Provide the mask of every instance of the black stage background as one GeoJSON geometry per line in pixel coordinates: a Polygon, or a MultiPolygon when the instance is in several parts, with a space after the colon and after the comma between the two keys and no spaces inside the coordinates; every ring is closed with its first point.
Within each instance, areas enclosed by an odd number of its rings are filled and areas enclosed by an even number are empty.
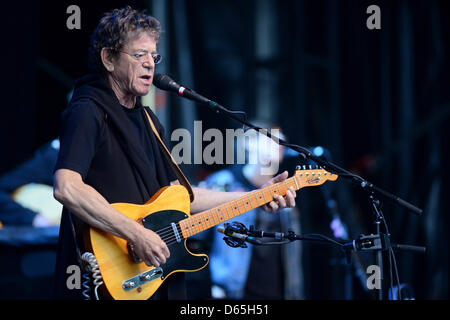
{"type": "MultiPolygon", "coordinates": [[[[104,11],[127,5],[142,9],[156,7],[165,10],[165,17],[155,16],[163,22],[164,60],[157,71],[171,74],[173,78],[231,109],[245,111],[250,118],[268,118],[279,123],[291,142],[304,146],[322,146],[330,150],[334,162],[360,175],[384,189],[425,210],[421,218],[384,200],[383,211],[390,227],[393,242],[428,246],[427,254],[397,253],[400,280],[411,286],[417,299],[448,299],[448,230],[449,160],[450,81],[449,54],[450,9],[447,1],[284,0],[206,1],[195,0],[141,1],[58,1],[24,2],[19,0],[2,2],[2,96],[0,144],[5,153],[0,158],[0,173],[6,173],[31,156],[36,149],[58,136],[58,121],[75,79],[87,73],[87,53],[90,34],[104,11]],[[366,27],[367,7],[374,4],[381,8],[381,30],[370,30],[366,27]],[[66,8],[74,3],[81,8],[81,30],[68,30],[66,8]]],[[[50,298],[52,260],[51,240],[50,245],[18,247],[2,244],[0,274],[1,298],[50,298]],[[46,272],[27,273],[23,266],[33,262],[40,266],[44,260],[50,265],[46,272]],[[28,256],[36,252],[35,261],[28,256]]],[[[345,266],[340,264],[342,256],[337,248],[305,243],[303,254],[306,299],[375,299],[374,294],[363,290],[356,277],[352,277],[350,297],[345,295],[345,266]]],[[[348,225],[351,237],[374,232],[373,217],[364,194],[341,178],[330,187],[338,203],[342,220],[348,225]]],[[[164,96],[168,103],[158,109],[169,132],[176,128],[190,126],[186,119],[203,120],[203,128],[237,128],[237,124],[194,105],[186,105],[177,98],[164,96]]],[[[298,205],[301,211],[303,232],[332,235],[323,199],[316,190],[299,192],[298,205]]],[[[223,166],[196,165],[185,168],[189,178],[194,182],[223,166]]],[[[192,298],[202,298],[207,283],[193,277],[190,281],[198,290],[192,293],[192,298]]],[[[291,174],[295,161],[291,159],[285,163],[291,174]]],[[[372,257],[366,254],[361,260],[369,265],[372,257]]]]}

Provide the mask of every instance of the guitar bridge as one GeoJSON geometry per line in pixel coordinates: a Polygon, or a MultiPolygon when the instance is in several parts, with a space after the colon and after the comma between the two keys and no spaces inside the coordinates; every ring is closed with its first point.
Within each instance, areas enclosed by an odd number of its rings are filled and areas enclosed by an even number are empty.
{"type": "Polygon", "coordinates": [[[161,277],[163,273],[163,269],[161,267],[157,267],[145,272],[135,276],[123,282],[122,287],[125,291],[129,291],[139,287],[144,284],[161,277]]]}

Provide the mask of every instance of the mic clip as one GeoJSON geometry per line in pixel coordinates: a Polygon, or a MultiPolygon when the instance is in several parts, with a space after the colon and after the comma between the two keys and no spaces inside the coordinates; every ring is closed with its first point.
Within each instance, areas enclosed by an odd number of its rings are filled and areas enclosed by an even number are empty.
{"type": "Polygon", "coordinates": [[[223,238],[223,239],[228,246],[235,248],[239,247],[242,248],[246,248],[248,247],[244,240],[238,239],[227,236],[223,238]]]}
{"type": "Polygon", "coordinates": [[[223,239],[228,246],[235,248],[241,247],[242,248],[246,248],[248,247],[243,238],[240,238],[231,236],[231,235],[236,234],[246,235],[247,233],[247,229],[245,225],[239,222],[234,222],[230,224],[226,222],[224,225],[225,229],[224,234],[228,235],[223,238],[223,239]]]}

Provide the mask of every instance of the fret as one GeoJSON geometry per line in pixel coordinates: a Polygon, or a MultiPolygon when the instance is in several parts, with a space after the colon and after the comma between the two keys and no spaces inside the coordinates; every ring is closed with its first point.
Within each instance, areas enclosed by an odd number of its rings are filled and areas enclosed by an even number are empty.
{"type": "Polygon", "coordinates": [[[278,183],[274,185],[276,186],[274,187],[276,187],[278,191],[278,195],[280,195],[281,197],[282,193],[282,191],[281,193],[279,186],[281,185],[278,183]]]}
{"type": "Polygon", "coordinates": [[[289,191],[289,185],[287,184],[287,180],[285,180],[284,184],[285,182],[286,192],[286,194],[288,189],[289,191]]]}
{"type": "Polygon", "coordinates": [[[250,196],[252,196],[252,192],[251,194],[248,194],[247,197],[248,200],[252,209],[257,208],[255,207],[259,207],[257,200],[255,205],[253,202],[254,201],[255,201],[253,197],[250,196]]]}
{"type": "Polygon", "coordinates": [[[215,208],[217,216],[219,219],[219,223],[222,223],[225,219],[225,218],[221,212],[216,209],[215,208]]]}
{"type": "Polygon", "coordinates": [[[216,208],[215,210],[217,214],[217,218],[218,217],[220,222],[218,223],[222,223],[224,220],[223,214],[222,216],[220,216],[218,211],[216,208]]]}
{"type": "Polygon", "coordinates": [[[215,209],[217,220],[218,218],[219,224],[223,221],[223,217],[222,219],[218,211],[215,209]]]}
{"type": "Polygon", "coordinates": [[[239,213],[240,215],[246,212],[245,205],[241,199],[237,199],[236,202],[238,207],[239,213]],[[238,200],[241,200],[242,202],[243,207],[244,205],[244,210],[245,211],[241,212],[241,208],[239,203],[238,200]]]}
{"type": "Polygon", "coordinates": [[[224,206],[225,209],[228,216],[228,220],[232,219],[231,218],[230,215],[226,206],[224,206]]]}
{"type": "Polygon", "coordinates": [[[235,216],[240,215],[241,214],[239,208],[239,207],[240,206],[236,205],[236,201],[233,202],[235,202],[235,206],[234,204],[232,209],[233,211],[233,212],[237,209],[239,213],[240,214],[235,214],[235,216]]]}
{"type": "Polygon", "coordinates": [[[242,198],[242,202],[244,207],[245,212],[247,212],[248,211],[245,205],[245,203],[243,199],[242,198]]]}
{"type": "Polygon", "coordinates": [[[259,208],[260,205],[258,199],[257,192],[254,193],[256,200],[257,205],[259,208]]]}
{"type": "Polygon", "coordinates": [[[260,191],[261,194],[263,195],[264,203],[268,203],[264,195],[264,191],[260,191]]]}
{"type": "Polygon", "coordinates": [[[247,206],[249,204],[250,205],[250,209],[248,211],[252,210],[254,207],[252,204],[250,199],[248,195],[245,196],[245,197],[247,200],[247,206]]]}
{"type": "Polygon", "coordinates": [[[225,207],[227,209],[228,214],[231,218],[230,219],[235,217],[233,210],[234,209],[232,209],[230,204],[226,204],[228,205],[225,207]],[[228,210],[229,208],[230,210],[229,212],[228,210]],[[231,215],[230,213],[231,210],[231,215]]]}
{"type": "Polygon", "coordinates": [[[276,192],[274,192],[273,187],[272,185],[269,189],[269,193],[271,197],[271,200],[275,199],[274,198],[274,194],[276,194],[276,192]]]}
{"type": "Polygon", "coordinates": [[[209,216],[212,226],[213,226],[217,225],[216,218],[216,216],[213,210],[211,210],[213,209],[209,210],[209,216]]]}
{"type": "Polygon", "coordinates": [[[190,225],[190,221],[188,220],[186,222],[188,231],[189,231],[191,237],[194,233],[190,225]]]}
{"type": "Polygon", "coordinates": [[[220,207],[216,210],[220,210],[219,211],[223,219],[223,221],[224,221],[228,220],[226,216],[225,215],[224,211],[223,211],[222,207],[220,207]]]}
{"type": "Polygon", "coordinates": [[[211,213],[212,218],[215,226],[216,225],[219,223],[216,222],[215,215],[212,211],[210,211],[211,213]]]}
{"type": "Polygon", "coordinates": [[[184,237],[184,235],[182,231],[182,229],[179,223],[176,223],[176,232],[181,235],[181,237],[185,239],[187,237],[184,237]]]}
{"type": "Polygon", "coordinates": [[[201,231],[203,231],[207,228],[205,227],[206,225],[206,220],[204,218],[204,214],[198,214],[200,220],[199,224],[201,227],[200,226],[201,231]]]}
{"type": "Polygon", "coordinates": [[[179,222],[183,224],[181,224],[182,226],[182,232],[183,230],[185,235],[186,235],[185,239],[186,238],[190,236],[187,229],[186,230],[185,221],[183,220],[179,222]]]}
{"type": "Polygon", "coordinates": [[[209,214],[208,212],[203,212],[205,213],[202,213],[203,218],[205,225],[205,226],[204,230],[210,228],[210,224],[207,222],[210,221],[209,214]]]}
{"type": "Polygon", "coordinates": [[[198,225],[198,220],[199,218],[195,215],[191,216],[191,217],[194,225],[195,231],[196,234],[200,232],[200,227],[198,225]]]}
{"type": "Polygon", "coordinates": [[[293,187],[295,191],[295,185],[292,178],[286,180],[289,182],[286,184],[290,187],[293,187]]]}
{"type": "Polygon", "coordinates": [[[218,224],[219,224],[217,214],[212,208],[209,212],[210,212],[210,218],[211,216],[214,224],[214,226],[218,224]]]}
{"type": "Polygon", "coordinates": [[[272,200],[273,198],[273,189],[272,191],[273,186],[269,186],[271,187],[267,188],[268,193],[269,191],[270,197],[272,200]]]}
{"type": "Polygon", "coordinates": [[[198,228],[197,230],[197,226],[196,223],[197,225],[196,217],[194,216],[192,216],[191,219],[193,223],[192,226],[194,227],[195,231],[195,233],[199,233],[198,228]]]}
{"type": "Polygon", "coordinates": [[[294,178],[294,181],[296,186],[296,190],[299,190],[300,189],[297,183],[297,177],[296,176],[292,177],[294,178]]]}
{"type": "Polygon", "coordinates": [[[205,220],[206,228],[204,229],[209,229],[211,226],[211,216],[209,212],[205,212],[207,213],[204,213],[203,218],[205,220]]]}
{"type": "Polygon", "coordinates": [[[267,203],[266,199],[265,198],[264,193],[260,191],[258,191],[257,194],[258,195],[260,200],[261,200],[262,197],[263,204],[267,203]]]}
{"type": "Polygon", "coordinates": [[[216,211],[215,213],[214,210],[211,209],[210,212],[214,225],[214,226],[219,224],[219,220],[218,219],[216,211]]]}
{"type": "Polygon", "coordinates": [[[187,230],[189,237],[193,235],[192,231],[190,229],[189,223],[189,219],[185,219],[185,229],[187,230]]]}
{"type": "MultiPolygon", "coordinates": [[[[273,196],[269,189],[267,189],[267,190],[269,194],[268,199],[269,197],[269,201],[268,202],[266,198],[265,197],[266,203],[268,203],[273,200],[273,196]]],[[[265,195],[265,192],[267,191],[263,191],[263,195],[265,195]]]]}

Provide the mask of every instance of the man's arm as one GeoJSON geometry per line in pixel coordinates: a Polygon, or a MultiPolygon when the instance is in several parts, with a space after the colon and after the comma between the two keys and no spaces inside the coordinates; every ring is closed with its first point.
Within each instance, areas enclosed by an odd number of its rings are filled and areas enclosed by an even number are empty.
{"type": "MultiPolygon", "coordinates": [[[[249,192],[224,192],[195,187],[193,188],[194,196],[194,200],[191,204],[191,213],[194,214],[210,209],[245,195],[249,192]]],[[[268,212],[275,212],[287,207],[294,207],[296,195],[294,188],[290,188],[287,192],[285,196],[274,195],[274,200],[262,207],[262,209],[268,212]]],[[[283,181],[287,178],[288,172],[284,172],[279,175],[269,180],[263,187],[283,181]]],[[[178,180],[171,182],[171,184],[179,184],[178,180]]]]}
{"type": "Polygon", "coordinates": [[[58,169],[54,175],[54,197],[68,209],[78,217],[89,225],[107,232],[131,242],[135,248],[135,253],[148,265],[153,265],[157,267],[165,262],[170,255],[169,250],[166,245],[156,233],[144,227],[137,222],[130,219],[115,209],[93,188],[83,182],[80,174],[74,171],[66,169],[58,169]]]}
{"type": "Polygon", "coordinates": [[[193,190],[195,196],[194,200],[191,204],[191,213],[193,214],[201,212],[207,210],[245,195],[248,192],[224,192],[211,190],[202,188],[194,187],[193,190]]]}

